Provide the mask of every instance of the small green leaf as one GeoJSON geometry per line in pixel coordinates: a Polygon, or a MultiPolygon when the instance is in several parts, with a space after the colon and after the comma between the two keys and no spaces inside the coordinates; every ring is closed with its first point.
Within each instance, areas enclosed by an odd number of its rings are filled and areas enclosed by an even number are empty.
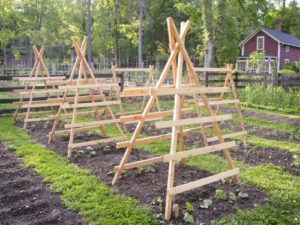
{"type": "Polygon", "coordinates": [[[237,198],[235,193],[234,192],[230,192],[229,195],[229,201],[236,201],[237,198]]]}
{"type": "Polygon", "coordinates": [[[207,208],[212,205],[212,200],[210,199],[205,199],[204,201],[203,199],[203,204],[199,206],[202,208],[207,208]]]}
{"type": "Polygon", "coordinates": [[[215,197],[218,199],[225,199],[225,195],[224,190],[221,189],[217,189],[215,192],[215,197]]]}
{"type": "Polygon", "coordinates": [[[186,211],[189,212],[194,212],[194,208],[192,203],[188,202],[186,202],[185,205],[186,211]]]}
{"type": "Polygon", "coordinates": [[[187,212],[184,213],[184,219],[183,217],[184,222],[194,224],[194,219],[192,215],[187,212]]]}
{"type": "Polygon", "coordinates": [[[240,198],[248,198],[249,197],[248,193],[244,192],[239,192],[238,195],[240,198]]]}

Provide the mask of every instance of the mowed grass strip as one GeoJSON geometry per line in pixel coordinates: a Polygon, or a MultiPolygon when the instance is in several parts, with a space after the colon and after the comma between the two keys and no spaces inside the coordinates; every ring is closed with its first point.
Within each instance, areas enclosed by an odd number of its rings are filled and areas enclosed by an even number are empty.
{"type": "Polygon", "coordinates": [[[96,176],[90,174],[88,170],[79,169],[78,167],[70,163],[64,158],[40,145],[33,142],[27,134],[19,128],[12,125],[11,118],[0,118],[0,138],[9,149],[13,150],[16,154],[22,158],[26,166],[32,167],[46,181],[50,183],[53,190],[60,193],[61,198],[67,207],[79,213],[88,224],[133,224],[152,224],[155,222],[153,217],[149,210],[141,206],[137,200],[124,196],[113,194],[113,191],[99,180],[96,176]]]}

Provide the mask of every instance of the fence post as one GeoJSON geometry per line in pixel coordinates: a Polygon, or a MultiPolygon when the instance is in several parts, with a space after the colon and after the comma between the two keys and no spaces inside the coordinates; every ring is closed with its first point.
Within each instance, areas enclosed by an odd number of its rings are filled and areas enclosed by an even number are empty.
{"type": "Polygon", "coordinates": [[[238,87],[238,78],[239,74],[237,71],[234,75],[234,80],[236,88],[238,87]]]}
{"type": "Polygon", "coordinates": [[[205,86],[208,87],[209,80],[208,79],[208,72],[203,73],[205,74],[205,86]]]}

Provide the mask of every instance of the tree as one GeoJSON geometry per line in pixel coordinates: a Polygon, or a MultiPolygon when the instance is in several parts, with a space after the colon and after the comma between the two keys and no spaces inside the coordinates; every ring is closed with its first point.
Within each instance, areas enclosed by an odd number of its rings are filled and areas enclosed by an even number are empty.
{"type": "Polygon", "coordinates": [[[143,67],[142,52],[142,32],[143,18],[143,14],[145,7],[145,0],[139,0],[139,22],[138,39],[138,65],[141,69],[143,67]]]}

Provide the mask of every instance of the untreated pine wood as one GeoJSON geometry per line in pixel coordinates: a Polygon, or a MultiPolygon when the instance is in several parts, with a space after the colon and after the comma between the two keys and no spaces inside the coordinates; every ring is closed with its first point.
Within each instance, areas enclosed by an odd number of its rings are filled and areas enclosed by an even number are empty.
{"type": "Polygon", "coordinates": [[[167,190],[167,193],[171,195],[175,195],[181,193],[198,188],[203,186],[209,184],[219,181],[223,179],[237,175],[240,173],[239,168],[235,168],[225,172],[221,172],[221,173],[204,178],[200,179],[199,180],[184,184],[171,188],[167,190]]]}
{"type": "MultiPolygon", "coordinates": [[[[224,139],[233,138],[233,137],[242,136],[247,134],[247,131],[240,131],[238,132],[226,134],[223,135],[224,139]]],[[[208,140],[206,141],[211,142],[216,141],[219,139],[216,137],[210,137],[206,139],[208,140]]]]}
{"type": "Polygon", "coordinates": [[[230,89],[227,87],[192,87],[188,88],[184,87],[186,88],[177,88],[173,89],[165,88],[167,89],[162,88],[156,89],[151,89],[151,95],[156,95],[160,96],[167,95],[172,95],[176,94],[181,95],[187,95],[205,93],[213,93],[228,92],[230,89]]]}
{"type": "Polygon", "coordinates": [[[14,77],[13,80],[22,82],[23,81],[33,81],[31,82],[39,81],[43,81],[58,80],[63,80],[66,78],[63,76],[58,76],[52,77],[48,76],[50,77],[46,76],[48,77],[14,77]]]}
{"type": "Polygon", "coordinates": [[[72,148],[77,148],[82,147],[95,145],[109,143],[123,140],[127,138],[126,136],[120,136],[122,137],[112,138],[102,139],[91,141],[84,142],[78,143],[74,143],[70,145],[72,146],[68,146],[72,148]]]}
{"type": "Polygon", "coordinates": [[[87,84],[71,85],[59,86],[58,89],[63,90],[70,90],[83,89],[100,88],[105,88],[116,87],[120,87],[116,84],[107,84],[102,83],[98,84],[87,84]]]}
{"type": "MultiPolygon", "coordinates": [[[[231,148],[236,147],[236,144],[233,140],[232,142],[228,142],[215,145],[211,146],[208,146],[200,148],[178,152],[157,157],[156,157],[149,159],[142,160],[135,162],[125,164],[123,168],[125,170],[141,167],[142,167],[156,163],[168,162],[173,161],[173,160],[178,161],[182,159],[191,157],[192,156],[196,156],[226,149],[227,148],[231,148]]],[[[120,167],[116,166],[113,171],[118,171],[120,167]]]]}
{"type": "Polygon", "coordinates": [[[160,121],[155,123],[157,129],[158,128],[166,128],[170,127],[183,126],[197,124],[202,124],[206,123],[219,122],[228,120],[232,119],[232,115],[231,114],[227,114],[225,115],[221,115],[211,116],[199,118],[194,118],[177,120],[169,121],[160,121]]]}
{"type": "Polygon", "coordinates": [[[120,120],[118,119],[110,119],[110,120],[94,121],[90,122],[74,123],[76,122],[69,124],[65,124],[65,128],[70,128],[81,127],[85,127],[99,125],[109,124],[120,123],[120,120]]]}
{"type": "MultiPolygon", "coordinates": [[[[116,105],[120,104],[120,101],[102,101],[104,102],[99,102],[83,103],[70,104],[68,103],[63,103],[61,107],[64,109],[71,109],[75,107],[78,108],[97,107],[95,106],[105,106],[116,105]]],[[[76,98],[79,99],[79,97],[76,98]]]]}

